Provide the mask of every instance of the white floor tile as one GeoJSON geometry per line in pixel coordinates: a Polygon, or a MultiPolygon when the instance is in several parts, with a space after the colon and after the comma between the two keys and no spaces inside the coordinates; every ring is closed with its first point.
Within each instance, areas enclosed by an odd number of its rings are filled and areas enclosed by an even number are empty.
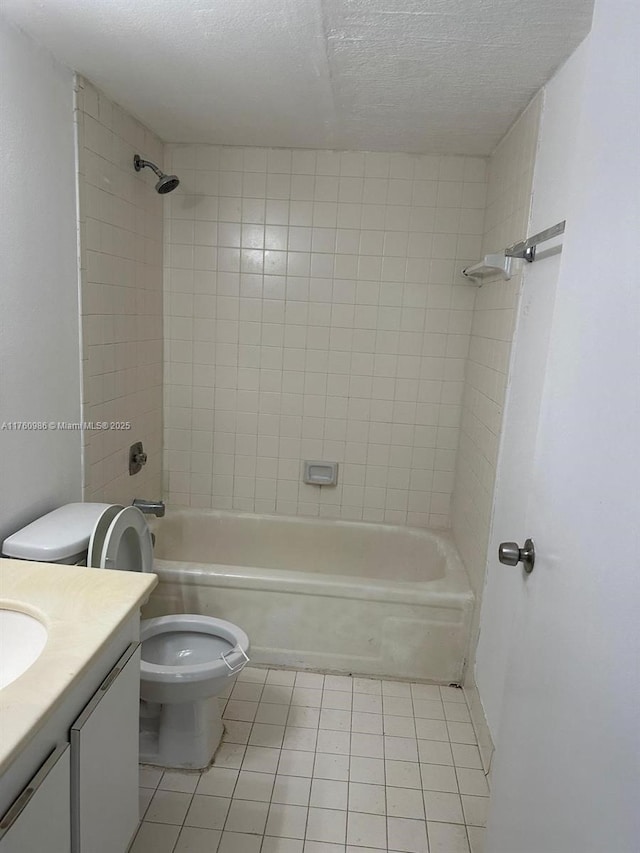
{"type": "Polygon", "coordinates": [[[265,836],[262,848],[260,853],[303,853],[303,841],[297,839],[277,838],[265,836]]]}
{"type": "Polygon", "coordinates": [[[330,729],[348,732],[351,727],[351,711],[338,709],[322,708],[320,713],[319,726],[322,729],[330,729]]]}
{"type": "Polygon", "coordinates": [[[262,836],[253,835],[242,833],[227,832],[225,831],[222,836],[219,848],[217,853],[260,853],[260,849],[262,844],[262,836]]]}
{"type": "Polygon", "coordinates": [[[325,675],[324,686],[325,691],[328,690],[336,690],[340,691],[353,692],[353,680],[350,676],[330,675],[325,675]]]}
{"type": "Polygon", "coordinates": [[[261,703],[271,703],[283,705],[289,705],[293,694],[293,686],[285,685],[281,685],[273,683],[267,683],[264,687],[260,699],[261,703]]]}
{"type": "Polygon", "coordinates": [[[467,832],[471,849],[471,853],[484,853],[485,849],[485,836],[486,832],[484,828],[472,826],[467,826],[467,832]]]}
{"type": "Polygon", "coordinates": [[[383,734],[383,716],[380,714],[376,714],[357,711],[352,712],[351,727],[351,731],[356,732],[375,734],[383,734]]]}
{"type": "MultiPolygon", "coordinates": [[[[291,776],[277,775],[272,795],[272,803],[306,806],[305,807],[309,805],[311,782],[311,778],[302,778],[299,776],[291,776]]],[[[316,782],[322,781],[315,779],[316,782]]]]}
{"type": "Polygon", "coordinates": [[[245,753],[247,747],[243,744],[227,743],[223,742],[216,753],[214,760],[214,766],[219,767],[223,767],[235,769],[239,769],[242,763],[245,753]]]}
{"type": "Polygon", "coordinates": [[[383,713],[387,715],[413,717],[413,705],[410,697],[398,697],[385,695],[383,698],[383,713]]]}
{"type": "Polygon", "coordinates": [[[263,683],[266,681],[268,670],[264,669],[260,669],[253,667],[246,667],[238,674],[238,681],[249,681],[259,683],[263,683]]]}
{"type": "Polygon", "coordinates": [[[464,694],[464,690],[454,687],[441,686],[440,691],[443,701],[450,702],[457,702],[466,705],[466,700],[464,694]]]}
{"type": "Polygon", "coordinates": [[[192,800],[187,814],[184,823],[188,826],[210,829],[222,829],[224,825],[231,801],[230,799],[196,794],[192,800]]]}
{"type": "Polygon", "coordinates": [[[456,722],[448,722],[447,726],[451,742],[470,744],[476,744],[476,739],[473,727],[470,723],[456,722]]]}
{"type": "Polygon", "coordinates": [[[317,750],[326,753],[331,753],[342,754],[349,753],[351,736],[350,731],[338,731],[326,729],[321,729],[318,731],[317,744],[317,750]]]}
{"type": "Polygon", "coordinates": [[[349,777],[350,781],[384,785],[385,781],[384,761],[381,759],[352,756],[351,761],[350,773],[349,777]]]}
{"type": "Polygon", "coordinates": [[[352,733],[351,740],[351,754],[355,756],[380,759],[384,758],[384,745],[383,736],[359,733],[352,733]]]}
{"type": "Polygon", "coordinates": [[[415,722],[413,717],[403,717],[399,716],[385,715],[383,719],[384,734],[390,736],[416,738],[415,722]]]}
{"type": "Polygon", "coordinates": [[[304,853],[344,853],[346,847],[342,844],[336,844],[328,842],[316,841],[305,841],[304,848],[304,853]]]}
{"type": "Polygon", "coordinates": [[[225,732],[224,730],[223,741],[230,743],[246,744],[248,742],[252,727],[252,723],[241,721],[225,719],[224,724],[225,732]]]}
{"type": "Polygon", "coordinates": [[[386,814],[386,802],[385,787],[381,785],[377,785],[355,782],[349,783],[349,810],[357,813],[384,815],[386,814]]]}
{"type": "Polygon", "coordinates": [[[260,802],[270,802],[275,779],[275,774],[260,773],[242,770],[239,775],[233,796],[234,799],[249,800],[260,802]]]}
{"type": "Polygon", "coordinates": [[[265,834],[277,837],[304,839],[307,820],[308,809],[302,806],[279,804],[272,803],[269,811],[265,834]]]}
{"type": "Polygon", "coordinates": [[[304,672],[297,672],[295,683],[296,687],[309,688],[313,688],[322,690],[324,685],[324,675],[318,673],[304,672]]]}
{"type": "Polygon", "coordinates": [[[416,789],[400,788],[389,788],[387,791],[387,814],[390,816],[425,820],[425,815],[423,797],[422,792],[416,789]]]}
{"type": "Polygon", "coordinates": [[[254,721],[258,706],[258,702],[253,702],[241,700],[230,699],[227,703],[223,716],[224,719],[235,720],[247,722],[252,722],[254,721]]]}
{"type": "Polygon", "coordinates": [[[348,797],[348,783],[344,781],[313,779],[311,786],[309,805],[316,808],[346,810],[348,797]]]}
{"type": "Polygon", "coordinates": [[[263,701],[259,704],[255,718],[255,723],[278,725],[286,725],[290,710],[289,704],[270,704],[263,701]]]}
{"type": "Polygon", "coordinates": [[[352,696],[351,692],[332,690],[328,690],[325,685],[322,698],[322,708],[351,711],[352,703],[352,696]]]}
{"type": "Polygon", "coordinates": [[[444,720],[445,716],[443,704],[440,700],[422,700],[414,699],[413,703],[415,718],[428,719],[444,720]]]}
{"type": "Polygon", "coordinates": [[[449,742],[449,735],[446,722],[441,720],[427,719],[420,718],[415,720],[417,737],[424,740],[444,741],[449,742]]]}
{"type": "Polygon", "coordinates": [[[320,708],[303,706],[291,705],[289,709],[287,720],[287,725],[292,727],[319,728],[320,708]]]}
{"type": "Polygon", "coordinates": [[[257,772],[270,773],[275,774],[277,769],[280,756],[280,750],[275,748],[270,748],[254,746],[248,746],[242,764],[242,770],[251,770],[257,772]]]}
{"type": "Polygon", "coordinates": [[[376,714],[382,714],[383,706],[381,695],[365,693],[353,693],[352,708],[353,711],[376,714]]]}
{"type": "Polygon", "coordinates": [[[172,853],[177,839],[180,828],[177,826],[171,826],[158,823],[149,823],[145,821],[141,824],[135,839],[129,853],[172,853]]]}
{"type": "Polygon", "coordinates": [[[266,681],[267,685],[280,685],[292,687],[295,682],[296,673],[295,671],[281,670],[269,670],[268,672],[266,681]]]}
{"type": "Polygon", "coordinates": [[[319,778],[332,779],[340,781],[347,781],[349,778],[349,756],[343,756],[332,754],[316,753],[314,769],[314,776],[319,778]]]}
{"type": "Polygon", "coordinates": [[[317,733],[317,729],[313,728],[287,726],[285,729],[283,744],[283,749],[289,749],[314,752],[316,749],[317,733]]]}
{"type": "Polygon", "coordinates": [[[322,690],[308,687],[301,687],[296,684],[293,691],[292,698],[292,704],[296,705],[314,707],[320,707],[322,702],[322,690]]]}
{"type": "Polygon", "coordinates": [[[448,742],[418,739],[418,751],[420,763],[429,763],[450,765],[453,766],[453,756],[451,750],[451,746],[448,742]]]}
{"type": "Polygon", "coordinates": [[[176,771],[165,771],[159,785],[159,789],[185,793],[194,793],[198,784],[200,776],[198,773],[191,773],[176,771]]]}
{"type": "Polygon", "coordinates": [[[489,802],[489,798],[485,797],[466,795],[462,795],[461,798],[464,811],[464,815],[466,823],[472,826],[477,826],[482,827],[486,826],[486,821],[489,802]]]}
{"type": "Polygon", "coordinates": [[[154,793],[154,790],[149,788],[139,788],[139,815],[140,819],[143,819],[146,811],[150,803],[154,793]]]}
{"type": "Polygon", "coordinates": [[[269,803],[265,802],[256,802],[234,798],[231,804],[224,827],[225,831],[255,834],[262,836],[264,833],[269,807],[269,803]]]}
{"type": "Polygon", "coordinates": [[[201,774],[196,790],[198,794],[231,798],[237,781],[239,771],[237,769],[213,767],[201,774]]]}
{"type": "Polygon", "coordinates": [[[275,748],[279,750],[282,746],[285,728],[284,725],[274,725],[255,722],[249,740],[249,746],[257,746],[275,748]]]}
{"type": "Polygon", "coordinates": [[[356,677],[353,680],[353,687],[354,693],[358,693],[372,695],[381,695],[382,691],[382,683],[380,680],[356,677]]]}
{"type": "Polygon", "coordinates": [[[469,847],[466,829],[463,825],[459,825],[436,822],[427,822],[427,829],[429,844],[429,853],[469,853],[469,847]]]}
{"type": "Polygon", "coordinates": [[[382,680],[382,692],[384,696],[409,698],[411,695],[411,690],[410,683],[398,681],[394,681],[382,680]]]}
{"type": "Polygon", "coordinates": [[[482,763],[479,749],[474,745],[453,743],[451,746],[453,755],[454,763],[457,767],[473,768],[482,770],[482,763]]]}
{"type": "Polygon", "coordinates": [[[154,794],[145,816],[146,820],[151,822],[181,825],[184,821],[191,799],[191,794],[180,793],[171,791],[164,791],[158,789],[154,794]]]}
{"type": "Polygon", "coordinates": [[[241,700],[253,702],[259,702],[263,689],[263,685],[260,683],[236,681],[231,693],[231,700],[241,700]]]}
{"type": "Polygon", "coordinates": [[[427,820],[434,821],[463,824],[464,820],[460,796],[455,793],[424,791],[424,799],[426,815],[427,820]]]}
{"type": "Polygon", "coordinates": [[[315,753],[311,751],[293,750],[282,749],[278,766],[278,774],[291,776],[312,777],[315,759],[315,753]]]}
{"type": "Polygon", "coordinates": [[[140,787],[155,789],[159,784],[163,775],[163,771],[159,768],[143,765],[141,765],[139,769],[139,783],[140,787]]]}
{"type": "Polygon", "coordinates": [[[437,685],[429,685],[417,683],[411,683],[411,693],[414,700],[430,700],[441,701],[440,687],[437,685]]]}
{"type": "Polygon", "coordinates": [[[453,702],[444,702],[444,708],[445,718],[449,721],[466,722],[471,723],[471,718],[467,707],[461,703],[453,702]]]}
{"type": "Polygon", "coordinates": [[[386,759],[385,764],[386,786],[421,789],[422,783],[419,764],[414,762],[401,761],[386,759]]]}
{"type": "Polygon", "coordinates": [[[403,818],[388,817],[387,822],[388,842],[390,850],[397,851],[402,851],[402,853],[429,853],[427,840],[426,825],[425,821],[414,820],[403,818]]]}
{"type": "Polygon", "coordinates": [[[489,796],[489,790],[485,775],[483,770],[464,768],[460,767],[456,769],[459,789],[461,794],[465,794],[485,797],[489,796]]]}
{"type": "Polygon", "coordinates": [[[346,827],[347,815],[346,811],[340,810],[310,807],[308,817],[305,840],[330,842],[336,844],[344,844],[346,837],[346,827]]]}
{"type": "Polygon", "coordinates": [[[220,830],[212,830],[189,827],[182,828],[174,853],[210,853],[217,850],[222,834],[220,830]]]}
{"type": "Polygon", "coordinates": [[[358,813],[350,810],[347,817],[347,843],[351,845],[371,847],[375,849],[387,850],[387,843],[386,818],[382,816],[358,813]]]}
{"type": "Polygon", "coordinates": [[[448,765],[428,764],[421,764],[420,766],[422,781],[422,785],[425,790],[453,793],[458,793],[458,787],[456,773],[454,768],[448,765]]]}
{"type": "Polygon", "coordinates": [[[415,738],[401,737],[385,736],[384,741],[384,747],[385,757],[392,760],[398,760],[412,762],[418,762],[418,757],[417,742],[415,738]]]}

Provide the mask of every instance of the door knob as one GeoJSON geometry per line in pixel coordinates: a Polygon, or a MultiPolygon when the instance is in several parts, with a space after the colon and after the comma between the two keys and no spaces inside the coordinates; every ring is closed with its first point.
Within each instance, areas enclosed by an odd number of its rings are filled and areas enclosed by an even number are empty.
{"type": "Polygon", "coordinates": [[[529,573],[534,569],[535,553],[534,544],[531,539],[527,539],[523,548],[520,548],[517,543],[511,542],[504,542],[499,545],[498,553],[499,561],[506,565],[515,566],[522,561],[524,570],[529,573]]]}

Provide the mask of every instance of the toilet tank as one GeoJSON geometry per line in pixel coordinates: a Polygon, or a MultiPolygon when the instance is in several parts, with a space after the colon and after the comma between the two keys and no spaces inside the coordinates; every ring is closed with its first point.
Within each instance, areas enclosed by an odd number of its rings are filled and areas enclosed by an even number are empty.
{"type": "Polygon", "coordinates": [[[98,520],[110,504],[77,502],[64,505],[44,515],[5,539],[2,545],[2,556],[26,560],[57,563],[77,563],[86,553],[91,535],[98,520]]]}

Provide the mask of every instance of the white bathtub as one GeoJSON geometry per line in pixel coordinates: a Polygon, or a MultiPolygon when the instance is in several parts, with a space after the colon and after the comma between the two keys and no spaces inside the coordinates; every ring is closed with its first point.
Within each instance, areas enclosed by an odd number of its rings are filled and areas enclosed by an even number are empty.
{"type": "Polygon", "coordinates": [[[460,682],[469,635],[473,596],[463,565],[448,537],[425,530],[387,525],[234,513],[211,510],[170,511],[151,525],[156,537],[154,569],[161,580],[144,612],[146,617],[186,611],[220,617],[240,625],[251,638],[251,656],[253,663],[346,673],[450,682],[460,682]]]}

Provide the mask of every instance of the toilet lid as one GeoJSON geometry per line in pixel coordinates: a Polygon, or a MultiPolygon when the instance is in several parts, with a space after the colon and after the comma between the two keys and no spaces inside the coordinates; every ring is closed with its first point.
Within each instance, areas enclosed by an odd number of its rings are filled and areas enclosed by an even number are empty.
{"type": "Polygon", "coordinates": [[[151,572],[153,567],[153,551],[151,534],[145,518],[141,511],[135,507],[129,506],[120,511],[111,522],[105,536],[99,563],[100,568],[114,569],[125,571],[151,572]]]}
{"type": "Polygon", "coordinates": [[[93,529],[89,542],[87,553],[87,567],[100,567],[100,559],[105,537],[111,523],[115,517],[124,507],[121,505],[114,505],[107,506],[107,507],[100,516],[93,529]]]}

